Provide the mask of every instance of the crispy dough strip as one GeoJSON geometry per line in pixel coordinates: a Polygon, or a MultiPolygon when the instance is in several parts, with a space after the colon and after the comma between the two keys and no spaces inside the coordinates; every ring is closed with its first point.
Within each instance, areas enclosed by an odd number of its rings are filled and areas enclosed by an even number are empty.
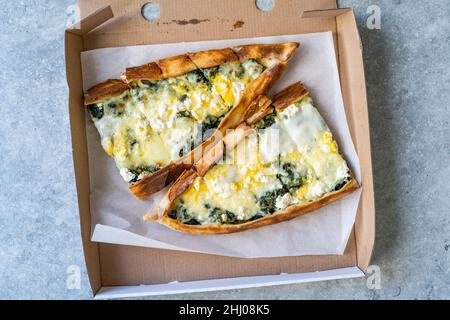
{"type": "Polygon", "coordinates": [[[239,61],[239,58],[231,48],[227,48],[223,49],[218,49],[196,52],[198,53],[189,53],[188,56],[197,67],[198,68],[203,69],[215,67],[225,63],[239,61]]]}
{"type": "Polygon", "coordinates": [[[185,170],[190,168],[192,166],[188,165],[171,163],[170,164],[156,171],[145,176],[135,184],[129,185],[129,188],[136,198],[143,199],[148,196],[161,190],[167,185],[176,180],[181,173],[185,170]]]}
{"type": "Polygon", "coordinates": [[[138,80],[158,80],[181,75],[199,68],[211,68],[227,62],[244,61],[251,59],[255,59],[260,63],[266,67],[270,67],[279,62],[286,62],[292,57],[300,43],[293,42],[288,43],[276,44],[255,44],[239,46],[231,48],[217,49],[203,51],[176,56],[145,64],[141,66],[126,69],[123,75],[123,79],[128,83],[138,80]]]}
{"type": "Polygon", "coordinates": [[[163,79],[163,75],[161,70],[159,66],[158,66],[156,62],[152,62],[152,63],[147,64],[137,67],[135,67],[127,68],[123,76],[125,80],[129,79],[136,80],[147,80],[156,81],[161,80],[163,79]]]}
{"type": "Polygon", "coordinates": [[[188,169],[190,170],[185,170],[179,177],[174,184],[168,191],[167,194],[167,198],[170,203],[174,202],[179,196],[185,192],[198,176],[197,172],[193,169],[188,169]]]}
{"type": "Polygon", "coordinates": [[[267,115],[273,112],[273,108],[271,108],[271,105],[272,101],[268,98],[265,96],[259,96],[252,104],[252,108],[255,110],[251,113],[253,114],[247,118],[246,123],[251,125],[257,122],[263,118],[267,115]]]}
{"type": "Polygon", "coordinates": [[[255,44],[239,46],[232,48],[236,53],[239,57],[240,61],[246,61],[244,60],[254,59],[261,63],[265,66],[269,66],[273,64],[273,60],[280,62],[286,62],[291,59],[295,51],[299,46],[300,44],[296,42],[289,42],[291,43],[273,44],[255,44]]]}
{"type": "Polygon", "coordinates": [[[162,77],[165,78],[180,76],[189,72],[197,69],[196,65],[193,63],[187,54],[176,56],[157,61],[156,63],[162,71],[162,77]]]}
{"type": "Polygon", "coordinates": [[[183,171],[188,170],[218,143],[222,140],[222,134],[217,130],[210,138],[175,162],[153,173],[143,177],[144,178],[129,186],[129,188],[134,195],[139,199],[143,199],[163,189],[167,185],[171,183],[177,179],[183,171]]]}
{"type": "Polygon", "coordinates": [[[302,83],[298,82],[286,88],[277,94],[274,99],[273,105],[276,110],[280,111],[286,108],[295,102],[300,100],[309,94],[307,90],[302,83]]]}
{"type": "Polygon", "coordinates": [[[253,115],[255,111],[254,104],[252,107],[252,103],[259,95],[265,95],[272,86],[279,78],[286,67],[286,63],[279,63],[267,69],[257,78],[247,86],[238,104],[227,114],[219,125],[218,129],[224,134],[226,129],[238,127],[237,126],[241,123],[245,122],[247,118],[253,115]]]}
{"type": "Polygon", "coordinates": [[[208,152],[204,154],[200,161],[195,164],[193,168],[197,173],[198,176],[203,177],[210,168],[217,162],[221,159],[224,153],[224,145],[223,141],[221,141],[211,148],[208,152]]]}
{"type": "Polygon", "coordinates": [[[275,111],[273,107],[270,107],[263,110],[259,111],[252,116],[248,119],[247,118],[247,122],[249,125],[253,125],[275,111]]]}
{"type": "Polygon", "coordinates": [[[228,132],[227,133],[223,139],[223,141],[225,145],[225,150],[226,152],[230,152],[246,137],[251,133],[252,133],[253,129],[246,124],[244,123],[240,125],[235,129],[226,131],[228,132]]]}
{"type": "Polygon", "coordinates": [[[97,85],[87,90],[84,95],[85,96],[84,103],[86,105],[94,104],[123,93],[124,92],[129,89],[129,85],[121,80],[115,79],[110,79],[97,85]]]}
{"type": "Polygon", "coordinates": [[[148,213],[144,217],[144,221],[159,221],[164,218],[165,208],[169,206],[180,196],[185,192],[198,176],[196,171],[193,169],[188,169],[183,172],[169,190],[161,201],[160,206],[153,211],[148,213]]]}
{"type": "Polygon", "coordinates": [[[232,130],[228,130],[224,138],[207,152],[203,156],[194,166],[194,168],[197,172],[198,176],[203,177],[209,169],[213,167],[227,152],[231,152],[239,142],[243,140],[252,130],[252,129],[245,124],[242,124],[236,128],[232,130]]]}

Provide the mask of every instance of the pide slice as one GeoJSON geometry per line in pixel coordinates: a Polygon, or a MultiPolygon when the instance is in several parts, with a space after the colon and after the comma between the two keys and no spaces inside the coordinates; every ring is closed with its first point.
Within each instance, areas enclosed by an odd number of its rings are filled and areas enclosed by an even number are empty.
{"type": "Polygon", "coordinates": [[[189,53],[126,69],[123,75],[123,80],[109,80],[90,89],[85,94],[85,104],[100,134],[102,146],[108,154],[114,158],[122,176],[130,185],[130,189],[137,198],[144,198],[160,190],[175,179],[186,169],[190,168],[199,158],[219,141],[214,134],[217,129],[221,133],[230,128],[234,128],[256,111],[249,106],[258,95],[265,94],[279,77],[297,48],[299,43],[287,43],[271,45],[254,45],[189,53]],[[197,147],[201,152],[194,152],[197,147]]]}
{"type": "Polygon", "coordinates": [[[168,191],[159,211],[150,213],[145,216],[146,220],[157,221],[176,230],[193,234],[219,234],[236,232],[288,220],[319,208],[359,188],[337,146],[328,127],[316,108],[303,84],[297,83],[279,93],[271,104],[266,97],[260,97],[252,104],[259,106],[256,112],[237,128],[228,132],[224,138],[189,170],[184,172],[168,191]]]}

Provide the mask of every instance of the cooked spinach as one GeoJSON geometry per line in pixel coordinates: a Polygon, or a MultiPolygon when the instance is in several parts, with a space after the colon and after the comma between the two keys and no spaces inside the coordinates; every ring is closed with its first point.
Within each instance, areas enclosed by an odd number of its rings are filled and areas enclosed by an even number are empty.
{"type": "Polygon", "coordinates": [[[217,75],[219,71],[219,67],[215,67],[211,68],[205,69],[203,71],[207,79],[212,79],[217,75]]]}
{"type": "Polygon", "coordinates": [[[124,104],[122,103],[117,104],[112,102],[111,102],[107,105],[110,110],[110,113],[111,111],[113,115],[117,116],[121,116],[124,112],[124,104]]]}
{"type": "Polygon", "coordinates": [[[257,213],[249,219],[249,221],[253,221],[264,217],[264,214],[260,212],[257,213]]]}
{"type": "Polygon", "coordinates": [[[180,101],[183,102],[188,98],[188,95],[186,94],[184,94],[180,97],[180,101]]]}
{"type": "Polygon", "coordinates": [[[131,148],[134,147],[135,144],[136,146],[137,140],[135,139],[130,139],[129,142],[129,144],[131,148]]]}
{"type": "Polygon", "coordinates": [[[182,117],[190,118],[192,117],[191,113],[187,110],[184,110],[177,112],[176,117],[179,118],[184,118],[182,117]]]}
{"type": "Polygon", "coordinates": [[[235,73],[235,77],[240,78],[238,79],[242,78],[245,72],[245,70],[243,66],[241,65],[243,64],[238,64],[240,65],[236,68],[235,73]]]}
{"type": "Polygon", "coordinates": [[[266,129],[273,125],[276,121],[276,118],[275,113],[271,113],[259,121],[255,124],[255,127],[257,131],[266,129]]]}
{"type": "Polygon", "coordinates": [[[277,209],[276,208],[276,199],[279,197],[289,192],[284,188],[281,188],[275,190],[269,191],[265,193],[257,199],[257,202],[263,215],[273,214],[277,209]]]}
{"type": "Polygon", "coordinates": [[[192,216],[188,211],[184,204],[182,200],[180,200],[180,201],[176,207],[170,211],[169,215],[168,213],[169,218],[180,221],[182,223],[188,225],[200,225],[200,223],[194,218],[192,216]]]}
{"type": "Polygon", "coordinates": [[[336,185],[333,191],[338,191],[344,187],[348,182],[350,179],[347,177],[336,185]]]}
{"type": "Polygon", "coordinates": [[[292,163],[283,163],[281,166],[281,171],[277,176],[277,177],[280,181],[285,189],[286,189],[291,193],[295,192],[298,188],[300,188],[303,183],[304,179],[302,175],[296,168],[292,163]]]}
{"type": "Polygon", "coordinates": [[[187,78],[190,83],[196,84],[201,83],[205,84],[209,84],[209,82],[207,78],[206,78],[204,74],[201,70],[197,69],[192,71],[187,74],[187,78]]]}
{"type": "Polygon", "coordinates": [[[129,171],[133,176],[133,178],[128,182],[130,183],[134,183],[138,181],[139,179],[139,177],[142,173],[147,174],[152,173],[160,169],[159,168],[159,167],[155,165],[147,165],[149,166],[144,166],[131,169],[128,169],[129,171]]]}
{"type": "Polygon", "coordinates": [[[209,138],[204,136],[205,132],[212,129],[216,129],[219,125],[223,118],[224,118],[225,114],[223,116],[217,117],[210,115],[208,115],[201,125],[202,125],[202,132],[203,140],[207,140],[205,139],[209,138]]]}
{"type": "Polygon", "coordinates": [[[180,149],[179,153],[179,157],[181,157],[186,154],[193,150],[196,146],[195,142],[195,138],[194,140],[191,140],[190,144],[187,145],[180,149]]]}
{"type": "Polygon", "coordinates": [[[91,116],[92,117],[98,120],[102,118],[104,114],[104,110],[102,105],[100,104],[91,104],[87,106],[87,108],[91,116]]]}
{"type": "Polygon", "coordinates": [[[220,208],[216,207],[212,208],[209,208],[209,216],[211,220],[211,221],[215,222],[219,224],[229,224],[238,223],[236,215],[232,212],[228,210],[224,210],[220,208]]]}
{"type": "Polygon", "coordinates": [[[158,84],[157,80],[156,82],[153,82],[149,80],[141,80],[141,83],[150,88],[151,88],[155,89],[158,85],[158,84]]]}

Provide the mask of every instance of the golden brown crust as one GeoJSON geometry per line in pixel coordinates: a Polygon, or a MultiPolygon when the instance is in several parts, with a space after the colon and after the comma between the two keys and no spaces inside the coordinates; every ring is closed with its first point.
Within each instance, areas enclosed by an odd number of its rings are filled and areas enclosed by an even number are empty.
{"type": "Polygon", "coordinates": [[[273,111],[271,107],[272,101],[268,98],[265,96],[260,96],[254,101],[253,101],[249,109],[252,109],[251,115],[247,118],[246,123],[249,124],[253,124],[257,122],[273,111]]]}
{"type": "Polygon", "coordinates": [[[223,137],[222,133],[217,129],[210,137],[201,144],[181,158],[177,160],[176,164],[177,163],[182,163],[187,166],[192,167],[196,163],[206,154],[218,143],[222,141],[223,137]]]}
{"type": "Polygon", "coordinates": [[[202,51],[195,53],[189,53],[188,56],[197,67],[203,69],[215,67],[225,63],[239,61],[239,58],[231,48],[224,48],[226,49],[221,49],[202,51]]]}
{"type": "Polygon", "coordinates": [[[241,61],[249,60],[250,59],[254,59],[266,66],[270,66],[273,60],[280,62],[286,62],[291,59],[294,53],[300,44],[296,42],[289,42],[291,43],[273,44],[254,44],[239,46],[232,48],[236,53],[241,61]]]}
{"type": "Polygon", "coordinates": [[[272,86],[279,78],[287,66],[285,63],[277,63],[263,72],[260,76],[253,81],[246,87],[242,96],[239,102],[224,118],[219,125],[218,128],[224,135],[226,129],[235,128],[240,124],[246,121],[246,119],[253,115],[255,110],[251,103],[261,95],[265,95],[272,86]]]}
{"type": "Polygon", "coordinates": [[[129,82],[131,81],[146,80],[155,81],[162,80],[163,76],[162,72],[160,68],[155,61],[151,63],[136,67],[127,68],[123,76],[124,79],[129,82]]]}
{"type": "Polygon", "coordinates": [[[304,97],[308,95],[308,91],[302,83],[298,82],[291,85],[280,92],[275,96],[274,100],[273,105],[275,109],[280,111],[286,108],[293,103],[300,100],[304,97]]]}
{"type": "Polygon", "coordinates": [[[170,204],[171,203],[176,200],[179,196],[185,192],[198,176],[197,172],[193,169],[188,169],[183,172],[176,181],[170,189],[168,190],[167,195],[167,200],[170,204]]]}
{"type": "MultiPolygon", "coordinates": [[[[228,234],[261,227],[285,221],[287,221],[305,214],[316,210],[349,194],[356,190],[360,187],[356,181],[352,178],[345,186],[338,191],[333,192],[313,201],[301,204],[291,206],[284,210],[262,218],[240,224],[230,225],[210,225],[206,226],[196,225],[186,225],[168,217],[166,212],[159,218],[158,223],[165,225],[175,230],[191,234],[198,235],[228,234]]],[[[149,218],[154,215],[150,214],[143,217],[147,221],[156,220],[149,218]]]]}
{"type": "Polygon", "coordinates": [[[208,170],[216,163],[223,158],[224,154],[232,151],[252,130],[252,129],[244,123],[240,125],[236,128],[227,130],[226,134],[220,142],[216,144],[207,151],[203,155],[200,160],[197,161],[193,167],[196,171],[197,175],[201,177],[205,175],[208,170]]]}
{"type": "Polygon", "coordinates": [[[291,43],[271,44],[254,44],[239,46],[231,48],[217,49],[203,51],[176,56],[145,64],[137,67],[127,68],[123,75],[124,80],[128,83],[139,80],[149,80],[154,81],[181,75],[199,68],[211,68],[225,63],[245,60],[254,59],[266,67],[270,67],[279,62],[286,62],[291,59],[296,50],[300,44],[292,41],[291,43]]]}
{"type": "Polygon", "coordinates": [[[145,176],[140,180],[134,184],[128,185],[130,190],[137,199],[143,199],[163,189],[167,185],[171,183],[176,180],[181,173],[185,170],[192,167],[181,163],[172,163],[152,173],[145,176]]]}
{"type": "Polygon", "coordinates": [[[129,85],[121,80],[115,79],[110,79],[97,85],[87,90],[84,95],[84,104],[87,105],[94,104],[121,94],[129,89],[129,85]]]}
{"type": "Polygon", "coordinates": [[[267,108],[257,112],[253,115],[247,119],[247,124],[252,125],[256,124],[256,123],[275,111],[273,107],[268,107],[270,108],[267,108]]]}
{"type": "Polygon", "coordinates": [[[197,69],[196,65],[193,63],[187,54],[183,54],[185,55],[180,55],[160,60],[156,62],[161,70],[163,78],[167,78],[179,76],[185,74],[189,72],[197,69]]]}
{"type": "Polygon", "coordinates": [[[225,151],[228,152],[232,151],[241,141],[251,133],[254,130],[245,123],[242,123],[236,128],[232,130],[227,130],[226,134],[223,139],[223,143],[225,144],[225,151]]]}
{"type": "Polygon", "coordinates": [[[194,168],[197,173],[197,175],[201,177],[205,175],[208,170],[217,162],[221,159],[224,153],[224,144],[222,141],[213,146],[208,152],[204,154],[200,160],[196,163],[195,163],[193,168],[194,168]]]}

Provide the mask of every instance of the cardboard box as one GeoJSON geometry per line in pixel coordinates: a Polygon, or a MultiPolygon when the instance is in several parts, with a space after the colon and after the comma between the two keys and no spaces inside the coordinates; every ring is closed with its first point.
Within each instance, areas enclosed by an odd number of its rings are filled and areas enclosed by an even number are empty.
{"type": "Polygon", "coordinates": [[[96,298],[122,297],[229,289],[356,277],[362,277],[370,261],[375,235],[375,215],[369,129],[362,50],[353,9],[337,9],[335,0],[276,1],[272,11],[257,10],[254,0],[236,0],[218,1],[200,0],[180,1],[172,0],[160,1],[160,18],[154,21],[146,21],[141,14],[141,8],[148,1],[102,0],[79,0],[82,19],[78,25],[66,30],[65,37],[66,70],[69,89],[69,106],[74,162],[80,217],[81,232],[87,269],[92,290],[96,298]],[[339,256],[311,256],[253,259],[244,259],[175,251],[98,243],[91,242],[91,221],[89,205],[89,172],[85,126],[85,111],[83,107],[82,75],[80,57],[80,52],[98,48],[160,43],[237,38],[318,32],[333,31],[340,73],[341,87],[349,126],[360,160],[362,174],[363,190],[354,228],[344,254],[339,256]]]}

